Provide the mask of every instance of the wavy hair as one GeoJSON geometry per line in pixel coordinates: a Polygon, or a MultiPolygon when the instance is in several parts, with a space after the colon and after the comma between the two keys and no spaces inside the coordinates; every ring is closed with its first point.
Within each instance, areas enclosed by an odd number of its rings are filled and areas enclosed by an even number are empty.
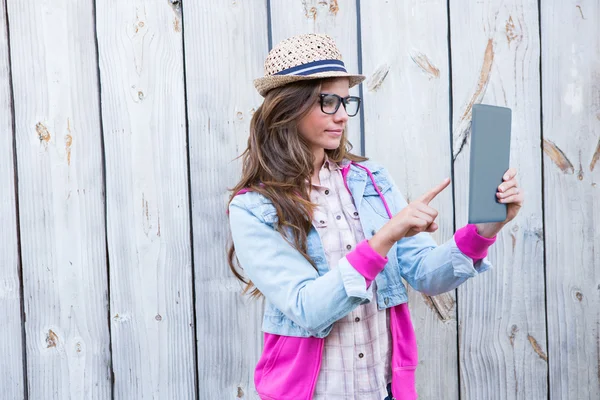
{"type": "MultiPolygon", "coordinates": [[[[298,132],[297,123],[310,112],[313,106],[318,100],[322,85],[327,80],[312,80],[301,82],[297,82],[273,89],[267,93],[262,104],[252,116],[247,147],[239,157],[243,158],[241,179],[231,190],[229,204],[240,190],[247,189],[261,194],[271,201],[277,212],[278,221],[275,225],[276,230],[316,269],[316,265],[307,253],[307,237],[311,227],[313,212],[316,207],[310,200],[309,194],[311,178],[314,171],[314,157],[309,145],[298,132]]],[[[235,277],[246,285],[243,293],[250,293],[253,298],[262,294],[242,273],[243,269],[237,258],[232,239],[228,252],[228,264],[235,277]]],[[[345,159],[358,162],[368,159],[351,153],[352,146],[347,137],[347,129],[344,130],[339,147],[333,150],[324,150],[331,161],[338,163],[345,159]]]]}

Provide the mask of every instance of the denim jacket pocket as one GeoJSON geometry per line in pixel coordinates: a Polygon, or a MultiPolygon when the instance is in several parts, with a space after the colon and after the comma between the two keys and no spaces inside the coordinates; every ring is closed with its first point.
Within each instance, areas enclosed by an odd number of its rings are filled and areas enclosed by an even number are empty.
{"type": "MultiPolygon", "coordinates": [[[[364,199],[369,206],[380,216],[386,219],[390,219],[383,201],[379,194],[371,184],[367,184],[364,193],[364,199]]],[[[392,185],[388,180],[384,178],[380,178],[379,180],[376,180],[377,188],[384,196],[387,194],[391,193],[392,185]]]]}

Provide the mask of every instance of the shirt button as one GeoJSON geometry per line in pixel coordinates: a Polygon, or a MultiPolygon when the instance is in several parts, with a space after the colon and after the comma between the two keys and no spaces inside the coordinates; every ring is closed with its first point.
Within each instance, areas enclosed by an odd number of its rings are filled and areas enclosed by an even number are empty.
{"type": "Polygon", "coordinates": [[[359,353],[358,356],[358,357],[362,359],[364,356],[364,354],[363,353],[359,353]]]}
{"type": "Polygon", "coordinates": [[[319,224],[323,224],[326,222],[323,220],[318,221],[321,223],[319,224]]]}
{"type": "Polygon", "coordinates": [[[338,214],[336,217],[337,220],[340,220],[341,218],[340,214],[339,216],[338,214]]]}
{"type": "Polygon", "coordinates": [[[372,229],[371,234],[373,237],[376,233],[376,231],[374,230],[373,231],[372,229]]]}
{"type": "Polygon", "coordinates": [[[382,187],[378,185],[377,188],[381,193],[382,187]]]}
{"type": "Polygon", "coordinates": [[[358,216],[358,212],[355,211],[353,214],[354,216],[358,216]]]}
{"type": "Polygon", "coordinates": [[[324,194],[325,192],[325,195],[328,195],[329,194],[329,190],[325,190],[324,194]]]}
{"type": "Polygon", "coordinates": [[[355,319],[355,322],[359,322],[360,320],[359,316],[358,318],[357,316],[355,319]]]}
{"type": "Polygon", "coordinates": [[[349,251],[352,247],[351,245],[347,245],[346,247],[349,251]]]}
{"type": "Polygon", "coordinates": [[[389,298],[385,298],[384,301],[385,305],[388,305],[389,303],[389,298]]]}

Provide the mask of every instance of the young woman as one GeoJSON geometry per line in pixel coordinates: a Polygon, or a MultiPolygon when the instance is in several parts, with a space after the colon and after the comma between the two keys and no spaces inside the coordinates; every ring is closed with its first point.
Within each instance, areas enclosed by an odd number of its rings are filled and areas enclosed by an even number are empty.
{"type": "Polygon", "coordinates": [[[274,47],[265,61],[265,77],[256,80],[255,85],[265,100],[252,117],[248,147],[244,152],[242,178],[233,189],[228,211],[233,243],[229,251],[229,263],[234,274],[247,285],[246,290],[266,299],[263,322],[264,350],[255,370],[255,385],[261,399],[415,399],[416,340],[407,305],[407,294],[402,278],[419,291],[433,296],[450,290],[491,267],[485,256],[498,231],[517,215],[523,200],[512,168],[507,171],[496,196],[508,206],[508,217],[504,223],[469,225],[458,230],[448,242],[437,246],[429,234],[437,229],[437,212],[428,203],[451,183],[448,179],[408,205],[385,168],[352,153],[346,134],[347,119],[358,114],[360,99],[349,95],[349,88],[361,82],[365,77],[347,73],[338,50],[330,36],[310,34],[291,37],[274,47]]]}

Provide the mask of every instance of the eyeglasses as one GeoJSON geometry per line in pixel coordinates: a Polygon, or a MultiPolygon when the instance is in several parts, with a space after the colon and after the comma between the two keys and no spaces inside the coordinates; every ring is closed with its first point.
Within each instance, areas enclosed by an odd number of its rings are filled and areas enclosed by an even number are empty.
{"type": "Polygon", "coordinates": [[[343,98],[335,94],[325,94],[321,93],[320,96],[320,101],[321,109],[323,113],[331,115],[335,114],[338,110],[342,103],[349,117],[353,117],[358,113],[360,106],[361,98],[356,96],[348,96],[343,98]]]}

